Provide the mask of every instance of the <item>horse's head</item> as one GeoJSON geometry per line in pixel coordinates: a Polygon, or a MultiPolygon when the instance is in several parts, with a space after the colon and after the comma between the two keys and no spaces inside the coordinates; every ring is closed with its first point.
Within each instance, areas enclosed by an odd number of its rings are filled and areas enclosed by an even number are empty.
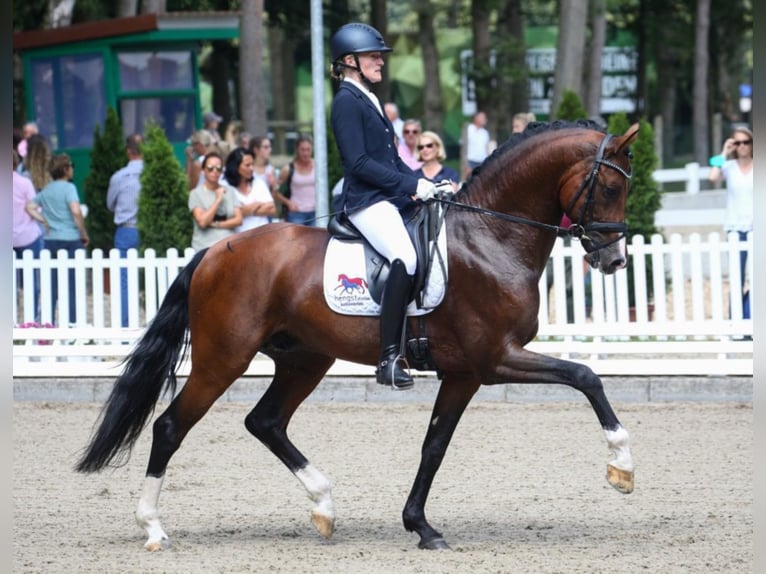
{"type": "Polygon", "coordinates": [[[634,124],[621,136],[606,135],[601,138],[594,156],[578,164],[579,173],[569,178],[560,195],[562,206],[575,225],[574,230],[587,253],[585,259],[593,267],[606,274],[613,273],[627,265],[627,250],[625,216],[627,196],[630,187],[631,169],[630,161],[632,157],[629,147],[638,135],[639,124],[634,124]]]}

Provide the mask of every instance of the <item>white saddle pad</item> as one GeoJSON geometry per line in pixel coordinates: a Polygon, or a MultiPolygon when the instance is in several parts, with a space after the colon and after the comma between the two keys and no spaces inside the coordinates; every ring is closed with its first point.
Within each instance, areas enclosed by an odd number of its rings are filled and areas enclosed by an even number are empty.
{"type": "MultiPolygon", "coordinates": [[[[325,255],[324,270],[324,293],[326,302],[331,309],[340,314],[362,316],[380,316],[380,305],[373,300],[369,293],[366,278],[364,248],[361,241],[343,241],[331,238],[325,255]]],[[[444,298],[447,282],[447,246],[445,229],[443,225],[437,241],[437,250],[441,255],[443,266],[439,261],[439,256],[437,252],[425,285],[423,308],[418,308],[415,301],[411,302],[408,308],[408,316],[424,315],[432,311],[444,298]]]]}

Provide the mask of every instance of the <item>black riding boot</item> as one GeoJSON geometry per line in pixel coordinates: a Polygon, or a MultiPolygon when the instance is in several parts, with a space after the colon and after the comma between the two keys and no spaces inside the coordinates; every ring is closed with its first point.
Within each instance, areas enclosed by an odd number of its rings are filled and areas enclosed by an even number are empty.
{"type": "Polygon", "coordinates": [[[395,390],[405,390],[411,388],[414,384],[412,377],[399,365],[399,354],[406,314],[413,279],[407,273],[404,263],[397,258],[391,265],[382,297],[380,323],[381,353],[376,372],[376,378],[378,383],[391,386],[395,390]]]}

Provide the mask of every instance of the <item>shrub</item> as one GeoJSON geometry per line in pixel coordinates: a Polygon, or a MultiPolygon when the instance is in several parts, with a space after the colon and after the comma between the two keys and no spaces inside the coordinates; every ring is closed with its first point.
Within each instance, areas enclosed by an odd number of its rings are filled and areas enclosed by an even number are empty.
{"type": "Polygon", "coordinates": [[[115,229],[114,214],[107,208],[106,199],[110,179],[113,173],[127,164],[127,157],[125,153],[125,144],[122,127],[116,111],[109,106],[102,135],[100,125],[96,126],[94,133],[94,141],[91,153],[90,170],[83,184],[84,201],[88,208],[88,214],[85,220],[90,240],[89,250],[100,248],[106,252],[113,247],[113,241],[115,229]]]}
{"type": "MultiPolygon", "coordinates": [[[[629,245],[635,235],[642,235],[648,244],[652,235],[659,232],[655,224],[655,216],[661,205],[661,191],[651,176],[659,161],[654,146],[654,136],[651,124],[643,119],[639,119],[639,133],[631,148],[633,154],[631,188],[626,205],[626,221],[628,228],[627,236],[629,245]]],[[[623,134],[631,125],[625,112],[619,112],[610,117],[608,127],[609,134],[623,134]]],[[[647,288],[650,298],[653,291],[651,277],[651,258],[646,259],[647,278],[647,288]]],[[[632,269],[628,268],[628,275],[630,304],[633,305],[635,299],[632,269]]]]}
{"type": "Polygon", "coordinates": [[[573,91],[569,90],[565,90],[562,94],[562,99],[558,108],[555,114],[555,119],[570,121],[587,118],[587,112],[577,94],[573,91]]]}
{"type": "Polygon", "coordinates": [[[171,246],[182,251],[190,245],[192,233],[192,219],[188,209],[188,192],[185,172],[174,154],[173,149],[164,132],[155,122],[149,122],[146,127],[145,142],[142,148],[144,165],[141,177],[141,189],[137,222],[139,234],[140,251],[142,255],[147,248],[151,248],[163,255],[171,246]]]}

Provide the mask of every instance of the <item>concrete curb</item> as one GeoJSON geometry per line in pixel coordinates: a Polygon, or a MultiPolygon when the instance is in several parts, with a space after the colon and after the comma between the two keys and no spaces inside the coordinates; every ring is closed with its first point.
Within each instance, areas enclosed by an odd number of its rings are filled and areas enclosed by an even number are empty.
{"type": "MultiPolygon", "coordinates": [[[[752,402],[753,377],[717,377],[601,377],[610,401],[636,403],[682,401],[711,401],[752,402]]],[[[437,394],[439,382],[435,377],[416,377],[415,389],[398,393],[377,383],[370,377],[327,377],[306,400],[312,402],[420,402],[433,403],[437,394]]],[[[13,396],[15,401],[80,402],[104,403],[113,385],[114,379],[62,378],[13,378],[13,396]]],[[[583,399],[582,394],[566,386],[546,384],[534,385],[509,385],[481,387],[473,400],[492,402],[528,402],[579,401],[583,399]]],[[[231,386],[219,400],[225,402],[247,402],[256,404],[266,389],[271,379],[263,377],[241,378],[231,386]]],[[[186,380],[181,378],[179,390],[186,380]]]]}

